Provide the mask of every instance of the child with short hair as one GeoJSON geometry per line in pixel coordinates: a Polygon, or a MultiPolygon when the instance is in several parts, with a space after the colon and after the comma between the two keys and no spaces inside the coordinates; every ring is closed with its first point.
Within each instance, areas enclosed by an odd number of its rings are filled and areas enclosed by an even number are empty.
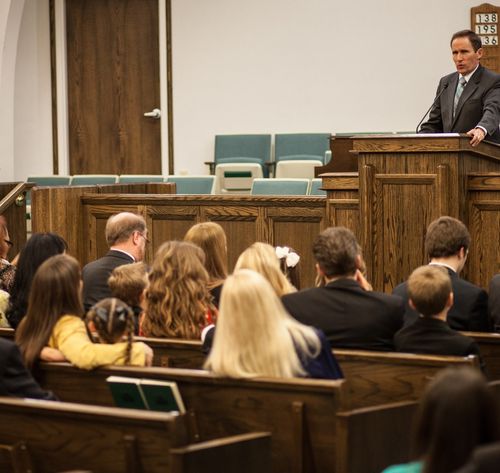
{"type": "Polygon", "coordinates": [[[134,314],[134,334],[139,335],[139,322],[144,309],[145,291],[149,285],[147,267],[145,263],[139,262],[123,265],[118,267],[113,270],[108,280],[108,284],[111,290],[112,296],[121,300],[127,304],[132,310],[134,314]]]}
{"type": "Polygon", "coordinates": [[[453,295],[451,281],[446,269],[440,266],[432,265],[427,265],[418,268],[409,276],[408,283],[409,303],[412,308],[419,312],[419,316],[415,322],[402,328],[394,337],[395,351],[426,354],[465,356],[472,354],[479,356],[479,349],[476,343],[471,339],[450,328],[447,322],[447,314],[453,304],[453,295]]]}
{"type": "Polygon", "coordinates": [[[87,326],[94,339],[97,339],[100,343],[113,344],[122,341],[126,338],[127,346],[126,344],[125,363],[126,365],[130,364],[131,354],[134,332],[134,314],[132,309],[124,302],[117,298],[105,298],[93,306],[86,314],[86,320],[87,326]]]}

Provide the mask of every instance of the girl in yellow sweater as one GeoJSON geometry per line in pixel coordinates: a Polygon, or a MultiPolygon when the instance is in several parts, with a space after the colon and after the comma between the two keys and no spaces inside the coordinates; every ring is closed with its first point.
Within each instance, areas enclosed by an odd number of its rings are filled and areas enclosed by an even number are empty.
{"type": "Polygon", "coordinates": [[[127,342],[111,344],[95,344],[90,340],[82,317],[83,309],[81,298],[81,277],[79,263],[73,257],[66,255],[57,255],[46,260],[38,269],[34,277],[30,293],[27,313],[16,332],[16,341],[22,353],[26,365],[31,369],[38,360],[42,349],[46,346],[59,350],[69,362],[82,369],[91,369],[103,365],[120,365],[127,364],[142,366],[152,364],[152,349],[143,343],[131,343],[129,351],[127,342]]]}

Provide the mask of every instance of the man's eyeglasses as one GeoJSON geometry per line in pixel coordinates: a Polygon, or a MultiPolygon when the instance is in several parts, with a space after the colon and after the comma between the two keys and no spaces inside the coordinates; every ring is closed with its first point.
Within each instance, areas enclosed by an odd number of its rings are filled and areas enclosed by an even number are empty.
{"type": "Polygon", "coordinates": [[[139,235],[144,238],[144,239],[146,243],[150,243],[150,241],[147,236],[140,232],[138,232],[139,235]]]}

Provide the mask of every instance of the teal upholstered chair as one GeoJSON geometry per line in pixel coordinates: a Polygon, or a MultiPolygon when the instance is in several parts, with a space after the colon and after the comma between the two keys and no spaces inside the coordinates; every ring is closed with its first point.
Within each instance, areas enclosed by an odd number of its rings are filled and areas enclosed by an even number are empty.
{"type": "Polygon", "coordinates": [[[139,175],[128,174],[130,175],[120,175],[118,183],[141,183],[160,182],[164,182],[164,177],[161,175],[143,175],[137,174],[139,175]]]}
{"type": "Polygon", "coordinates": [[[262,165],[263,175],[267,178],[268,172],[267,167],[265,163],[270,161],[271,155],[271,134],[248,134],[246,135],[215,135],[214,167],[219,164],[236,163],[249,163],[262,165]]]}
{"type": "Polygon", "coordinates": [[[309,190],[309,195],[318,196],[326,196],[326,191],[321,189],[322,185],[322,179],[318,178],[316,178],[311,180],[311,184],[309,190]]]}
{"type": "Polygon", "coordinates": [[[282,160],[319,160],[323,165],[325,161],[325,152],[329,149],[330,133],[296,133],[292,134],[275,134],[275,162],[277,163],[282,160]]]}
{"type": "Polygon", "coordinates": [[[165,182],[171,182],[176,183],[177,194],[215,194],[215,183],[216,177],[212,175],[196,176],[182,176],[172,175],[165,178],[165,182]]]}
{"type": "Polygon", "coordinates": [[[262,178],[260,179],[255,179],[252,186],[251,193],[253,195],[307,195],[310,179],[292,179],[262,178]]]}
{"type": "Polygon", "coordinates": [[[82,174],[80,175],[73,175],[71,181],[71,186],[84,185],[112,184],[118,183],[118,175],[102,174],[82,174]]]}

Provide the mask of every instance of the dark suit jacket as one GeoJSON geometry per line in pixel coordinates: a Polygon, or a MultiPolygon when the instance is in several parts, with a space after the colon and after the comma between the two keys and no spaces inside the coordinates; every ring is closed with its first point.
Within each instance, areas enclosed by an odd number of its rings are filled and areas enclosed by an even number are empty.
{"type": "Polygon", "coordinates": [[[134,262],[133,258],[120,251],[110,250],[105,256],[85,265],[82,272],[83,286],[83,299],[84,307],[86,311],[96,303],[103,299],[112,296],[107,282],[111,273],[115,268],[125,264],[129,264],[134,262]]]}
{"type": "MultiPolygon", "coordinates": [[[[462,331],[470,331],[487,332],[491,330],[488,313],[488,296],[486,291],[459,277],[453,270],[446,268],[450,276],[454,298],[454,303],[448,314],[447,320],[448,324],[452,329],[462,331]]],[[[393,290],[393,294],[403,298],[406,304],[406,309],[404,319],[405,326],[412,323],[418,318],[419,314],[408,305],[408,298],[407,283],[405,282],[399,285],[393,290]]]]}
{"type": "Polygon", "coordinates": [[[500,274],[496,274],[492,279],[489,286],[488,311],[489,311],[490,319],[493,325],[494,331],[500,332],[500,274]]]}
{"type": "Polygon", "coordinates": [[[0,396],[10,396],[52,400],[56,400],[55,396],[51,393],[42,390],[35,381],[24,365],[22,359],[21,354],[16,344],[11,341],[0,338],[0,396]]]}
{"type": "Polygon", "coordinates": [[[419,316],[414,322],[397,332],[394,338],[395,349],[400,352],[457,356],[479,355],[479,349],[474,340],[451,329],[447,323],[441,320],[433,318],[419,316]]]}
{"type": "Polygon", "coordinates": [[[282,299],[285,306],[289,313],[301,323],[315,327],[323,331],[331,346],[360,349],[388,351],[393,350],[393,336],[403,325],[404,304],[401,298],[377,292],[363,290],[356,281],[349,279],[339,279],[319,288],[313,288],[286,295],[282,299]]]}
{"type": "Polygon", "coordinates": [[[454,98],[459,77],[458,72],[447,75],[440,80],[436,97],[446,88],[432,109],[428,119],[420,128],[421,133],[447,133],[451,132],[464,133],[478,126],[482,127],[487,130],[486,140],[500,143],[500,137],[499,125],[500,121],[500,75],[479,65],[476,71],[469,80],[459,100],[454,118],[453,111],[454,98]]]}

